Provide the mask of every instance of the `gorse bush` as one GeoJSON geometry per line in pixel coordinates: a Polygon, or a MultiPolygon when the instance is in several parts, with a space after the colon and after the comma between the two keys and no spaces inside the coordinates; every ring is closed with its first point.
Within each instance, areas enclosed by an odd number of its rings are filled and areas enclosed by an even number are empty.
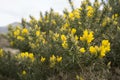
{"type": "Polygon", "coordinates": [[[116,67],[120,67],[120,59],[118,57],[120,56],[120,52],[119,49],[120,51],[119,45],[120,47],[120,41],[119,37],[120,31],[120,15],[119,17],[120,13],[118,9],[120,2],[120,0],[115,1],[117,0],[109,0],[108,3],[105,4],[108,9],[109,7],[110,13],[109,11],[108,16],[112,19],[108,20],[112,22],[110,22],[111,26],[109,27],[109,31],[106,32],[109,32],[105,35],[108,35],[105,37],[108,37],[111,42],[111,51],[108,55],[107,53],[106,60],[104,61],[108,62],[111,61],[111,66],[116,67]]]}
{"type": "MultiPolygon", "coordinates": [[[[53,80],[62,80],[60,79],[67,80],[75,80],[73,79],[82,80],[87,80],[91,79],[98,80],[107,80],[109,77],[109,70],[108,70],[111,64],[110,63],[114,64],[116,60],[112,60],[117,57],[118,53],[117,53],[119,49],[115,49],[118,48],[119,44],[116,44],[118,38],[119,32],[119,26],[118,19],[119,21],[119,16],[118,14],[114,14],[111,16],[110,14],[112,10],[109,4],[102,1],[101,3],[97,0],[93,3],[92,3],[88,0],[84,0],[81,4],[80,8],[74,8],[74,4],[69,0],[72,10],[71,12],[64,10],[62,15],[53,11],[52,9],[44,15],[40,14],[40,19],[36,19],[32,16],[30,16],[31,21],[27,22],[24,18],[22,22],[23,27],[18,26],[14,28],[9,26],[9,30],[8,35],[11,46],[12,47],[20,49],[21,53],[7,57],[5,57],[4,58],[2,50],[0,53],[0,61],[4,61],[5,58],[9,63],[7,64],[12,65],[11,66],[11,73],[17,74],[12,76],[13,78],[23,80],[44,80],[48,79],[53,80]],[[111,55],[115,54],[115,56],[114,57],[111,55]],[[107,64],[104,63],[105,60],[107,64]],[[14,68],[15,66],[15,70],[13,68],[14,68]],[[91,75],[88,74],[93,74],[91,75]]],[[[1,74],[5,76],[3,68],[1,68],[1,74]]],[[[9,72],[8,68],[5,72],[9,72]]],[[[8,76],[12,75],[8,73],[8,75],[6,76],[8,76]]],[[[5,56],[8,56],[8,54],[5,54],[5,56]]],[[[7,66],[9,65],[5,64],[3,65],[7,66]]],[[[119,59],[117,59],[118,61],[119,63],[119,59]]]]}
{"type": "MultiPolygon", "coordinates": [[[[23,54],[23,52],[19,54],[13,55],[8,54],[4,53],[2,49],[1,48],[0,63],[1,67],[0,68],[0,75],[1,73],[3,77],[4,76],[18,80],[43,80],[50,79],[54,80],[58,79],[78,79],[77,77],[78,75],[83,76],[80,78],[86,79],[85,77],[86,75],[87,73],[88,78],[96,78],[93,76],[96,76],[95,73],[96,71],[99,75],[96,79],[103,79],[107,79],[109,73],[108,68],[101,60],[99,60],[92,62],[95,63],[88,66],[86,65],[81,65],[86,63],[78,63],[79,65],[80,66],[78,66],[74,64],[70,64],[70,62],[69,61],[69,66],[66,61],[68,59],[64,59],[64,57],[55,55],[51,55],[49,58],[41,56],[36,56],[32,53],[24,52],[23,54]],[[91,70],[94,70],[95,72],[92,73],[91,72],[91,70]],[[91,77],[89,74],[90,73],[93,75],[91,77]],[[102,78],[100,77],[100,74],[102,74],[102,78]],[[107,70],[102,70],[105,68],[107,70]],[[93,67],[89,67],[91,66],[95,66],[93,67]],[[86,72],[86,74],[84,73],[86,72]]],[[[87,57],[89,56],[84,56],[84,58],[87,57]]],[[[70,61],[70,58],[69,59],[70,61]]]]}

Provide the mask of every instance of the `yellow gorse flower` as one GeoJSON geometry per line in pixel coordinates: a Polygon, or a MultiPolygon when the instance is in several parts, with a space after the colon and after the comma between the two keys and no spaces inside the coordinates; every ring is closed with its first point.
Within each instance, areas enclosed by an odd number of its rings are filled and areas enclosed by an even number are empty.
{"type": "Polygon", "coordinates": [[[89,50],[91,54],[95,54],[99,53],[99,57],[101,58],[105,56],[107,52],[111,51],[110,50],[110,42],[107,40],[103,40],[101,46],[98,47],[98,46],[93,47],[95,46],[90,46],[89,50]]]}
{"type": "Polygon", "coordinates": [[[29,53],[28,56],[28,58],[30,58],[32,62],[35,60],[33,53],[29,53]]]}
{"type": "Polygon", "coordinates": [[[76,9],[73,11],[74,17],[79,19],[80,17],[80,13],[78,9],[76,9]]]}
{"type": "Polygon", "coordinates": [[[29,29],[26,28],[22,29],[22,34],[28,34],[28,30],[29,29]]]}
{"type": "Polygon", "coordinates": [[[21,60],[22,58],[22,60],[29,59],[33,62],[35,59],[33,53],[23,52],[19,54],[16,56],[16,58],[21,60]]]}
{"type": "Polygon", "coordinates": [[[91,30],[90,33],[87,29],[83,32],[83,36],[81,37],[80,38],[81,41],[87,41],[88,45],[91,41],[92,43],[93,38],[94,40],[93,33],[91,30]]]}
{"type": "Polygon", "coordinates": [[[64,23],[60,29],[60,31],[67,31],[67,28],[68,30],[70,25],[69,22],[66,22],[65,25],[64,23]]]}
{"type": "Polygon", "coordinates": [[[53,54],[50,58],[50,66],[51,68],[54,67],[57,62],[58,62],[58,63],[62,61],[62,57],[61,56],[57,56],[57,57],[54,55],[53,54]]]}
{"type": "Polygon", "coordinates": [[[106,54],[106,53],[110,51],[110,42],[108,40],[104,40],[103,39],[102,44],[100,47],[100,57],[104,57],[106,54]]]}
{"type": "Polygon", "coordinates": [[[88,17],[92,17],[94,12],[94,8],[91,6],[87,6],[87,15],[88,17]]]}
{"type": "Polygon", "coordinates": [[[103,40],[102,42],[102,46],[109,46],[110,44],[108,40],[103,40]]]}
{"type": "Polygon", "coordinates": [[[97,48],[93,46],[90,46],[89,50],[91,54],[96,54],[97,52],[97,48]]]}
{"type": "Polygon", "coordinates": [[[45,62],[46,58],[45,57],[41,57],[40,61],[43,62],[45,62]]]}
{"type": "Polygon", "coordinates": [[[50,58],[50,62],[55,62],[56,60],[56,58],[53,54],[50,58]]]}
{"type": "Polygon", "coordinates": [[[75,9],[75,10],[69,13],[68,16],[70,20],[74,20],[75,18],[79,19],[80,18],[80,14],[79,9],[75,9]]]}
{"type": "Polygon", "coordinates": [[[61,35],[61,39],[62,41],[66,41],[67,39],[65,35],[61,35]]]}
{"type": "Polygon", "coordinates": [[[25,40],[25,38],[21,36],[17,36],[17,39],[21,41],[25,40]]]}
{"type": "Polygon", "coordinates": [[[40,36],[40,31],[38,31],[40,30],[36,31],[36,36],[40,36]]]}
{"type": "Polygon", "coordinates": [[[85,48],[80,48],[80,50],[78,50],[82,53],[85,53],[86,49],[85,51],[85,48]]]}
{"type": "Polygon", "coordinates": [[[74,15],[71,11],[68,16],[69,16],[69,19],[74,20],[74,15]]]}
{"type": "Polygon", "coordinates": [[[50,66],[51,68],[55,66],[56,62],[56,58],[53,54],[50,58],[50,66]]]}
{"type": "Polygon", "coordinates": [[[13,32],[13,33],[15,37],[19,35],[20,34],[20,30],[18,29],[13,32]]]}
{"type": "Polygon", "coordinates": [[[0,49],[0,57],[4,56],[3,55],[3,49],[0,49]]]}
{"type": "Polygon", "coordinates": [[[68,49],[67,39],[65,35],[61,35],[62,45],[62,47],[66,49],[67,47],[68,49]]]}
{"type": "Polygon", "coordinates": [[[71,25],[69,23],[65,23],[63,26],[63,27],[67,28],[71,25]]]}
{"type": "Polygon", "coordinates": [[[103,46],[101,46],[100,49],[100,56],[101,58],[105,56],[106,54],[106,52],[103,46]]]}
{"type": "Polygon", "coordinates": [[[60,56],[61,57],[57,56],[57,62],[61,62],[62,61],[62,57],[60,56]]]}
{"type": "Polygon", "coordinates": [[[90,32],[88,36],[87,43],[89,43],[94,39],[93,36],[93,32],[90,32]]]}
{"type": "Polygon", "coordinates": [[[78,41],[78,37],[79,36],[75,35],[75,40],[78,41]]]}
{"type": "Polygon", "coordinates": [[[74,28],[72,28],[71,33],[72,34],[74,35],[76,33],[76,29],[74,28]]]}
{"type": "Polygon", "coordinates": [[[66,41],[63,41],[62,46],[62,47],[66,49],[67,47],[68,49],[68,45],[66,41]]]}
{"type": "Polygon", "coordinates": [[[24,69],[22,72],[22,75],[26,75],[27,73],[24,69]]]}

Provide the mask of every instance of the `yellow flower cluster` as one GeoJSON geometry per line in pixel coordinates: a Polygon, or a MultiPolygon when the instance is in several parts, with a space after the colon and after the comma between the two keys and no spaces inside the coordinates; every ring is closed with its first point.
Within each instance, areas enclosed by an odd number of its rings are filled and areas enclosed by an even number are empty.
{"type": "Polygon", "coordinates": [[[104,40],[103,39],[102,44],[100,47],[100,57],[104,57],[106,54],[106,53],[110,51],[110,42],[108,40],[104,40]]]}
{"type": "Polygon", "coordinates": [[[93,36],[93,32],[91,30],[90,33],[87,29],[83,32],[83,36],[80,36],[80,40],[83,41],[87,41],[88,44],[92,42],[94,38],[93,36]]]}
{"type": "Polygon", "coordinates": [[[21,59],[25,60],[23,59],[29,59],[33,62],[35,60],[34,55],[33,53],[24,52],[19,54],[16,56],[16,58],[21,60],[21,59]]]}
{"type": "Polygon", "coordinates": [[[79,9],[75,9],[72,13],[71,11],[68,16],[70,20],[74,20],[75,18],[79,19],[80,18],[80,14],[79,9]]]}
{"type": "Polygon", "coordinates": [[[13,33],[15,37],[18,36],[22,33],[22,35],[25,35],[29,33],[27,28],[23,28],[21,31],[21,28],[17,28],[13,33]]]}
{"type": "Polygon", "coordinates": [[[79,9],[75,9],[73,12],[75,18],[79,19],[80,18],[80,14],[79,9]]]}
{"type": "Polygon", "coordinates": [[[55,66],[56,62],[58,62],[58,63],[62,61],[62,57],[61,56],[57,56],[57,57],[53,55],[50,57],[50,66],[51,68],[55,66]]]}
{"type": "Polygon", "coordinates": [[[18,29],[13,32],[13,33],[15,37],[19,35],[20,34],[20,30],[18,29]]]}
{"type": "Polygon", "coordinates": [[[87,15],[90,19],[93,15],[94,13],[94,8],[91,6],[87,6],[87,15]]]}
{"type": "Polygon", "coordinates": [[[18,27],[13,31],[13,34],[14,38],[18,39],[16,40],[24,41],[25,40],[25,36],[27,36],[29,32],[27,28],[20,29],[22,28],[18,27]]]}
{"type": "Polygon", "coordinates": [[[89,50],[91,54],[93,54],[97,55],[97,53],[99,53],[99,57],[101,57],[101,58],[105,56],[107,52],[111,51],[110,50],[110,42],[107,40],[103,40],[101,46],[99,47],[97,46],[93,47],[95,46],[90,46],[89,50]]]}
{"type": "Polygon", "coordinates": [[[66,49],[67,47],[68,49],[67,39],[65,35],[61,35],[62,45],[62,47],[66,49]]]}
{"type": "Polygon", "coordinates": [[[4,56],[3,55],[3,49],[0,49],[0,57],[4,56]]]}

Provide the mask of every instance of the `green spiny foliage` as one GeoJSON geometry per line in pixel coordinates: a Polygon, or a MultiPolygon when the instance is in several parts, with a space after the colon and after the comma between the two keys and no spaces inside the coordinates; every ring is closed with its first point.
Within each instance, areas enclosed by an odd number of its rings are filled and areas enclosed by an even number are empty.
{"type": "MultiPolygon", "coordinates": [[[[62,15],[53,11],[52,9],[44,14],[40,13],[40,17],[38,20],[33,17],[34,16],[30,16],[30,21],[26,21],[25,19],[22,19],[22,23],[23,27],[16,26],[18,27],[15,28],[9,27],[9,31],[8,35],[10,43],[12,47],[20,49],[21,53],[11,57],[11,60],[15,60],[17,64],[18,65],[13,65],[16,67],[16,71],[17,75],[20,80],[37,80],[42,79],[40,80],[52,79],[65,79],[64,75],[68,75],[71,77],[67,77],[66,80],[71,79],[73,80],[77,78],[79,80],[86,79],[86,75],[89,79],[94,79],[94,80],[98,79],[103,80],[103,79],[107,80],[109,77],[109,68],[107,68],[111,66],[110,62],[113,65],[117,65],[119,66],[119,42],[120,25],[119,22],[119,14],[116,13],[112,14],[112,10],[109,3],[107,3],[103,1],[101,3],[97,0],[93,3],[92,3],[88,0],[84,0],[79,8],[75,9],[73,2],[70,0],[69,1],[72,10],[70,13],[68,10],[64,10],[62,15]],[[96,78],[92,76],[97,76],[97,78],[96,78]],[[58,77],[54,78],[54,76],[58,77]],[[92,75],[88,75],[91,74],[92,72],[92,75]],[[94,74],[97,73],[98,75],[94,74]],[[105,60],[106,64],[104,62],[105,60]]],[[[3,55],[0,59],[4,59],[3,55]]],[[[14,78],[16,78],[17,79],[15,74],[14,78]]]]}

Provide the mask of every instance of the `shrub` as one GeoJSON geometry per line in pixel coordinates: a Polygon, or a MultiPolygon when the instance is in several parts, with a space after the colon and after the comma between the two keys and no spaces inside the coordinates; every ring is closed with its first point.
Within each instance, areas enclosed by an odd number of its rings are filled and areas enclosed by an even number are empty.
{"type": "MultiPolygon", "coordinates": [[[[11,60],[15,60],[17,64],[16,73],[18,74],[14,77],[19,76],[18,78],[22,80],[37,80],[41,79],[44,80],[49,79],[53,79],[55,75],[63,79],[64,78],[64,74],[69,75],[72,80],[75,79],[76,74],[78,74],[77,79],[82,78],[86,79],[86,77],[84,74],[84,70],[85,72],[89,78],[94,78],[92,77],[96,76],[95,71],[98,75],[98,77],[94,79],[105,79],[109,78],[109,72],[108,67],[110,66],[110,60],[114,65],[115,61],[110,58],[108,58],[114,54],[114,53],[118,55],[116,48],[120,45],[114,44],[116,40],[117,42],[119,30],[119,25],[118,21],[119,17],[118,14],[113,14],[112,16],[110,15],[111,11],[110,7],[109,9],[109,4],[103,2],[99,3],[98,0],[97,0],[93,3],[89,2],[89,0],[83,1],[80,7],[81,8],[75,9],[70,0],[69,1],[72,7],[72,11],[70,12],[66,10],[64,11],[63,15],[61,15],[55,12],[51,9],[51,11],[46,13],[45,15],[41,15],[39,20],[36,20],[34,17],[30,16],[31,20],[27,23],[24,19],[22,22],[23,27],[16,26],[18,27],[15,28],[9,27],[9,31],[8,36],[12,47],[20,49],[21,53],[11,57],[11,60]],[[106,63],[109,63],[107,66],[104,62],[104,58],[106,58],[106,63]],[[93,71],[92,76],[88,75],[90,74],[93,69],[93,71]],[[104,6],[102,9],[99,7],[104,6]],[[70,74],[69,73],[69,72],[74,72],[70,74]]],[[[117,56],[116,55],[112,58],[117,58],[117,56]]]]}

